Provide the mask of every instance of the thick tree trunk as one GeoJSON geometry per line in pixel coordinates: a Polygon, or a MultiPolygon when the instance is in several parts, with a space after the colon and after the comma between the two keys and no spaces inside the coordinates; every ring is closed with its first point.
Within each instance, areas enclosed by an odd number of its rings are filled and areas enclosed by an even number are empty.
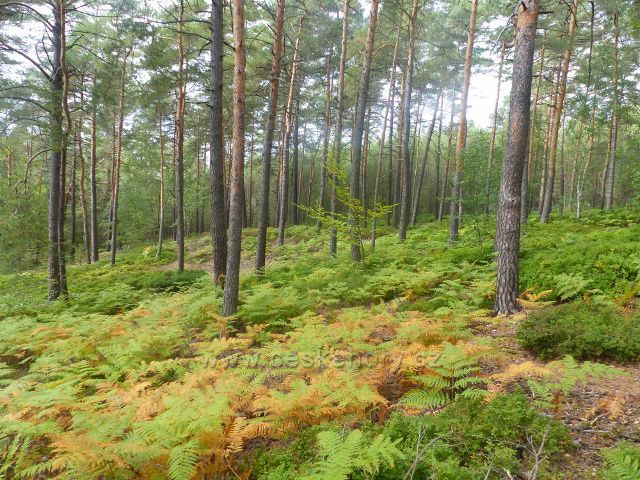
{"type": "Polygon", "coordinates": [[[285,119],[283,128],[284,134],[284,146],[281,155],[282,161],[280,175],[280,193],[278,223],[278,245],[284,245],[285,231],[288,217],[289,197],[289,182],[290,178],[289,168],[290,146],[291,133],[293,128],[293,113],[294,105],[293,103],[296,92],[297,73],[299,60],[299,51],[303,25],[305,18],[303,15],[300,20],[298,31],[295,43],[286,108],[284,114],[285,119]]]}
{"type": "Polygon", "coordinates": [[[452,194],[453,199],[451,203],[450,218],[450,226],[449,243],[452,244],[458,241],[459,237],[459,229],[462,195],[462,177],[463,171],[464,151],[466,146],[467,128],[467,110],[468,94],[471,76],[471,68],[473,60],[473,52],[475,35],[478,4],[478,0],[471,0],[471,9],[470,20],[466,51],[460,114],[458,131],[457,133],[455,170],[453,179],[452,194]]]}
{"type": "Polygon", "coordinates": [[[416,181],[416,186],[413,198],[413,202],[411,218],[411,225],[415,226],[416,224],[421,194],[425,175],[425,173],[429,158],[429,153],[436,121],[442,93],[442,89],[440,89],[437,95],[432,119],[428,130],[426,143],[419,175],[416,181]]]}
{"type": "Polygon", "coordinates": [[[61,64],[63,44],[62,45],[63,26],[65,18],[64,7],[55,3],[53,9],[54,22],[52,33],[53,52],[52,67],[50,78],[50,84],[52,98],[50,114],[51,156],[51,167],[49,194],[48,225],[48,301],[57,300],[64,292],[61,276],[61,256],[59,239],[60,217],[60,205],[65,201],[61,192],[65,192],[61,185],[62,180],[61,175],[64,151],[65,147],[63,121],[63,70],[61,64]]]}
{"type": "Polygon", "coordinates": [[[553,124],[551,131],[551,141],[548,159],[547,172],[544,201],[541,218],[541,223],[548,223],[552,208],[557,154],[558,148],[559,132],[563,113],[566,94],[567,82],[568,73],[572,56],[577,22],[576,17],[579,0],[573,0],[569,18],[569,30],[567,42],[563,55],[559,85],[558,86],[558,93],[555,106],[553,124]]]}
{"type": "Polygon", "coordinates": [[[486,180],[485,185],[485,202],[484,211],[485,217],[488,217],[490,208],[489,208],[491,188],[491,178],[495,153],[495,147],[497,131],[497,117],[500,101],[500,97],[502,78],[502,74],[506,44],[502,43],[500,58],[499,64],[496,97],[493,114],[493,122],[491,138],[490,142],[489,155],[486,180]]]}
{"type": "MultiPolygon", "coordinates": [[[[401,29],[398,27],[389,82],[390,86],[385,106],[381,136],[379,143],[379,153],[376,168],[376,172],[374,188],[373,208],[377,208],[379,200],[379,194],[384,156],[387,126],[389,123],[389,135],[392,136],[393,126],[393,120],[389,118],[394,100],[395,92],[395,85],[396,65],[401,29]]],[[[375,250],[377,231],[377,218],[372,219],[371,248],[375,250]]],[[[385,175],[392,175],[389,170],[385,175]]]]}
{"type": "Polygon", "coordinates": [[[119,198],[120,175],[122,156],[122,141],[124,125],[125,97],[126,67],[129,56],[133,47],[127,48],[123,61],[121,71],[119,99],[118,127],[116,148],[115,149],[115,163],[113,177],[112,217],[111,226],[111,243],[110,262],[112,266],[115,266],[116,259],[117,243],[118,206],[119,198]]]}
{"type": "Polygon", "coordinates": [[[92,78],[92,97],[91,101],[92,105],[91,116],[91,135],[90,170],[91,224],[91,260],[96,263],[99,259],[98,243],[99,245],[98,232],[97,201],[97,110],[96,87],[96,79],[97,73],[94,71],[92,78]]]}
{"type": "MultiPolygon", "coordinates": [[[[338,96],[338,103],[336,117],[336,126],[334,140],[334,156],[332,168],[338,168],[340,162],[342,151],[342,134],[345,96],[345,79],[349,18],[350,0],[344,0],[341,47],[341,51],[339,63],[338,96]]],[[[330,203],[330,211],[332,216],[335,216],[337,209],[337,197],[335,185],[338,180],[336,176],[332,175],[332,181],[330,203]]],[[[330,226],[329,253],[334,257],[337,253],[337,232],[335,226],[330,226]]]]}
{"type": "Polygon", "coordinates": [[[237,310],[239,287],[239,278],[242,230],[243,195],[244,189],[243,183],[245,119],[246,58],[244,0],[233,0],[233,36],[234,44],[233,55],[234,59],[233,82],[233,131],[232,138],[233,144],[231,174],[229,196],[230,200],[227,271],[227,276],[225,281],[222,313],[225,317],[235,314],[237,310]]]}
{"type": "Polygon", "coordinates": [[[259,274],[264,271],[266,254],[266,239],[269,220],[269,205],[270,181],[273,141],[276,119],[282,55],[282,49],[283,27],[285,0],[277,0],[274,34],[273,55],[271,70],[268,111],[268,115],[265,128],[264,143],[262,153],[262,169],[261,196],[258,215],[258,227],[256,245],[256,270],[259,274]]]}
{"type": "Polygon", "coordinates": [[[521,310],[517,300],[519,292],[520,213],[522,177],[527,151],[530,115],[532,73],[538,15],[540,8],[540,0],[523,0],[520,5],[516,29],[515,48],[513,67],[508,136],[503,166],[497,218],[496,248],[497,256],[497,276],[495,310],[497,314],[512,314],[521,310]]]}
{"type": "MultiPolygon", "coordinates": [[[[350,195],[353,200],[360,199],[361,193],[361,161],[363,149],[363,138],[366,112],[368,107],[369,85],[373,51],[378,15],[378,10],[379,0],[372,0],[369,18],[369,24],[363,61],[354,122],[354,128],[352,138],[352,144],[351,159],[352,163],[351,174],[350,195]]],[[[354,241],[351,246],[351,253],[352,261],[357,262],[362,260],[362,244],[354,241]]],[[[354,211],[350,212],[352,228],[356,228],[355,222],[357,221],[354,211]]]]}
{"type": "Polygon", "coordinates": [[[212,6],[211,21],[212,31],[210,52],[211,72],[210,117],[210,149],[211,213],[211,229],[213,252],[213,266],[214,284],[220,286],[225,275],[227,262],[227,223],[226,219],[224,169],[224,133],[222,108],[223,92],[223,64],[224,42],[223,19],[223,0],[212,0],[212,6]]]}

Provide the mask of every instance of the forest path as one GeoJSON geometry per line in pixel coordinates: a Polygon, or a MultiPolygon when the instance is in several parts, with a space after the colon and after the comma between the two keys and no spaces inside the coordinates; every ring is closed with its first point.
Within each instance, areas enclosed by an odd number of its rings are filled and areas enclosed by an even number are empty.
{"type": "MultiPolygon", "coordinates": [[[[602,464],[601,449],[615,446],[618,441],[625,440],[640,444],[640,367],[632,365],[624,365],[604,361],[600,362],[623,370],[629,375],[618,375],[592,379],[576,385],[568,396],[563,399],[556,417],[567,427],[576,449],[566,454],[563,462],[558,462],[559,474],[565,474],[567,479],[577,479],[598,478],[598,471],[602,464]],[[580,473],[581,477],[575,477],[575,473],[580,473]]],[[[518,325],[527,314],[522,314],[512,317],[499,317],[495,318],[483,317],[474,319],[469,325],[474,335],[493,339],[499,352],[498,359],[483,367],[489,370],[501,371],[510,365],[531,362],[542,367],[546,364],[521,347],[516,337],[518,325]]]]}

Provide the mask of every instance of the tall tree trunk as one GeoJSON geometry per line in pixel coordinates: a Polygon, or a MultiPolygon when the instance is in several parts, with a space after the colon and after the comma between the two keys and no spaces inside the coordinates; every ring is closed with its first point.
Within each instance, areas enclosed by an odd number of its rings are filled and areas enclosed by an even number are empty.
{"type": "Polygon", "coordinates": [[[249,175],[248,198],[247,206],[248,212],[248,227],[253,227],[253,211],[252,204],[253,206],[254,186],[254,160],[253,160],[255,144],[255,126],[256,125],[252,124],[252,132],[249,151],[249,175]]]}
{"type": "Polygon", "coordinates": [[[450,113],[450,119],[448,133],[447,152],[442,190],[438,212],[438,220],[442,222],[444,213],[444,205],[447,195],[447,189],[449,181],[449,175],[452,153],[452,149],[454,126],[455,99],[456,97],[456,85],[454,80],[451,100],[450,113]]]}
{"type": "Polygon", "coordinates": [[[290,178],[289,168],[290,146],[291,133],[293,128],[293,113],[294,105],[293,103],[296,92],[297,73],[299,60],[299,50],[305,16],[301,16],[297,36],[294,46],[294,50],[286,108],[284,113],[285,119],[283,128],[284,132],[284,147],[281,153],[282,162],[280,176],[280,194],[278,224],[278,245],[283,245],[285,237],[285,230],[288,217],[289,197],[289,182],[290,178]]]}
{"type": "Polygon", "coordinates": [[[547,31],[544,29],[540,57],[540,64],[533,105],[533,111],[531,117],[529,137],[528,157],[524,167],[521,193],[521,225],[527,222],[529,214],[529,180],[531,177],[531,170],[536,148],[536,140],[535,136],[536,130],[536,120],[542,81],[544,73],[544,66],[546,45],[547,31]]]}
{"type": "MultiPolygon", "coordinates": [[[[379,0],[372,0],[369,18],[369,24],[363,61],[354,122],[354,129],[352,137],[352,145],[351,158],[352,162],[351,175],[350,194],[352,201],[356,199],[360,199],[361,193],[361,162],[363,147],[363,138],[365,122],[365,118],[368,106],[369,86],[373,51],[378,15],[379,0]]],[[[357,262],[362,261],[362,243],[353,242],[351,246],[351,253],[352,261],[357,262]]],[[[355,212],[350,212],[350,221],[354,229],[359,227],[354,224],[358,221],[355,212]]]]}
{"type": "Polygon", "coordinates": [[[495,156],[495,147],[497,131],[497,117],[500,101],[500,95],[502,79],[502,74],[506,44],[503,42],[501,50],[498,73],[497,87],[496,92],[496,98],[494,106],[492,131],[490,143],[488,164],[487,171],[487,176],[485,184],[485,204],[484,209],[485,217],[488,217],[489,212],[489,208],[491,188],[491,178],[494,158],[495,156]]]}
{"type": "Polygon", "coordinates": [[[99,245],[98,232],[97,201],[97,113],[96,82],[97,73],[95,70],[92,77],[91,119],[91,127],[90,178],[91,215],[91,260],[96,263],[99,259],[98,243],[99,245]]]}
{"type": "Polygon", "coordinates": [[[54,22],[52,32],[53,53],[52,64],[52,70],[49,78],[52,99],[50,112],[51,156],[51,165],[48,218],[48,301],[54,301],[65,294],[61,273],[61,255],[59,237],[61,203],[64,203],[64,186],[61,187],[63,180],[61,176],[65,146],[63,120],[63,108],[64,82],[61,61],[63,57],[63,41],[65,16],[64,5],[54,2],[53,11],[54,22]]]}
{"type": "Polygon", "coordinates": [[[604,182],[605,186],[604,203],[604,209],[609,210],[613,206],[615,171],[615,160],[617,147],[618,127],[618,113],[619,95],[618,91],[619,73],[619,39],[620,35],[619,30],[619,15],[617,11],[614,14],[614,28],[615,32],[614,47],[614,74],[612,84],[613,95],[612,112],[609,142],[606,174],[604,182]]]}
{"type": "MultiPolygon", "coordinates": [[[[331,121],[333,98],[333,69],[332,65],[333,51],[333,39],[331,39],[328,53],[326,59],[326,93],[324,119],[324,125],[322,149],[322,160],[320,177],[319,198],[319,206],[326,209],[326,192],[328,172],[327,168],[331,130],[331,121]]],[[[317,229],[320,229],[322,225],[318,218],[316,225],[317,229]]]]}
{"type": "Polygon", "coordinates": [[[577,30],[577,19],[576,19],[579,0],[573,0],[571,7],[569,19],[569,30],[567,42],[563,55],[559,85],[554,114],[553,124],[551,132],[551,141],[548,159],[547,178],[545,185],[545,192],[543,208],[541,218],[541,223],[547,223],[552,209],[556,164],[560,126],[564,109],[564,103],[566,95],[567,79],[573,50],[576,28],[577,30]]]}
{"type": "Polygon", "coordinates": [[[261,196],[258,215],[258,227],[256,245],[256,270],[259,274],[264,271],[266,254],[266,239],[269,220],[269,205],[270,183],[272,153],[274,133],[277,113],[277,107],[280,78],[283,42],[283,27],[285,0],[277,0],[274,34],[273,53],[270,80],[268,115],[265,128],[264,143],[262,153],[262,169],[261,196]]]}
{"type": "Polygon", "coordinates": [[[77,161],[78,163],[77,154],[77,141],[76,141],[73,149],[71,170],[70,201],[71,205],[70,220],[70,239],[69,254],[72,262],[75,261],[75,248],[77,241],[77,229],[76,225],[77,215],[77,161]]]}
{"type": "MultiPolygon", "coordinates": [[[[341,51],[339,63],[338,96],[338,103],[336,117],[336,126],[334,140],[334,156],[332,168],[337,170],[340,161],[342,150],[342,135],[345,93],[345,77],[348,35],[348,24],[350,4],[350,0],[344,0],[341,47],[341,51]]],[[[330,197],[330,208],[331,214],[334,218],[337,210],[337,201],[336,184],[338,180],[336,176],[332,175],[332,183],[330,197]]],[[[334,257],[337,253],[337,232],[335,227],[331,225],[330,229],[329,252],[334,257]]]]}
{"type": "Polygon", "coordinates": [[[519,292],[520,213],[520,209],[522,178],[527,151],[530,115],[532,73],[538,15],[540,8],[540,0],[524,0],[520,3],[516,29],[515,48],[513,67],[508,136],[503,166],[497,218],[496,246],[497,258],[497,274],[495,312],[499,314],[512,314],[521,310],[517,300],[519,292]]]}
{"type": "MultiPolygon", "coordinates": [[[[396,165],[395,169],[396,173],[395,182],[395,186],[393,196],[393,226],[398,229],[400,217],[401,192],[403,176],[402,177],[403,147],[403,141],[405,117],[404,111],[407,75],[405,67],[402,72],[397,125],[396,165]]],[[[393,168],[391,154],[390,156],[390,170],[393,168]]]]}
{"type": "Polygon", "coordinates": [[[58,228],[58,239],[59,265],[61,294],[65,299],[68,295],[67,279],[66,270],[66,247],[64,234],[64,230],[66,207],[65,194],[66,196],[66,171],[68,144],[69,135],[72,128],[72,120],[68,100],[70,81],[66,58],[67,47],[66,44],[66,11],[67,5],[64,0],[59,0],[58,5],[58,11],[60,31],[60,68],[62,74],[61,106],[65,121],[62,130],[62,152],[60,170],[60,182],[58,228]]]}
{"type": "Polygon", "coordinates": [[[298,207],[299,199],[299,177],[300,173],[299,164],[299,135],[300,95],[300,88],[298,85],[296,96],[296,107],[295,120],[293,126],[292,141],[293,145],[292,166],[292,216],[292,225],[298,225],[299,221],[299,211],[298,207]]]}
{"type": "MultiPolygon", "coordinates": [[[[379,153],[376,168],[376,172],[374,188],[373,207],[376,209],[379,201],[379,192],[381,180],[384,155],[385,151],[385,142],[387,127],[389,123],[389,135],[392,136],[393,126],[393,120],[389,118],[394,100],[395,92],[395,85],[396,65],[401,29],[399,25],[397,33],[393,56],[392,66],[390,76],[389,85],[390,85],[385,106],[381,136],[379,143],[379,153]]],[[[373,218],[372,223],[371,244],[371,248],[375,250],[377,229],[377,218],[373,218]]],[[[391,175],[390,170],[385,175],[391,175]]]]}
{"type": "Polygon", "coordinates": [[[176,237],[178,253],[178,272],[184,271],[185,242],[184,184],[184,126],[186,94],[185,67],[185,56],[183,26],[184,8],[184,1],[180,0],[178,24],[178,51],[179,55],[178,70],[178,83],[177,87],[178,91],[175,121],[176,137],[176,146],[177,150],[176,157],[176,196],[177,224],[176,237]]]}
{"type": "Polygon", "coordinates": [[[473,58],[473,52],[475,35],[478,4],[478,0],[471,0],[471,12],[465,59],[459,126],[457,134],[455,170],[453,180],[452,195],[453,199],[451,204],[449,244],[452,244],[458,241],[462,196],[462,182],[464,151],[466,146],[467,130],[467,110],[468,94],[471,76],[471,69],[473,58]]]}
{"type": "Polygon", "coordinates": [[[211,21],[212,31],[210,52],[211,74],[210,117],[210,151],[211,211],[211,229],[213,252],[213,268],[214,284],[220,286],[226,271],[227,259],[227,228],[225,198],[224,165],[224,134],[222,104],[223,96],[223,65],[224,43],[223,18],[223,0],[212,0],[212,6],[211,21]]]}
{"type": "Polygon", "coordinates": [[[538,207],[539,214],[541,217],[544,205],[545,191],[545,187],[547,175],[548,163],[548,155],[550,143],[551,131],[553,122],[555,105],[558,92],[560,70],[556,68],[557,74],[553,77],[557,79],[554,84],[554,89],[551,95],[550,103],[548,109],[545,131],[544,144],[540,177],[538,207]]]}
{"type": "Polygon", "coordinates": [[[417,183],[413,198],[413,204],[411,218],[412,227],[416,225],[420,199],[427,165],[429,157],[429,153],[438,112],[438,108],[440,104],[440,99],[442,95],[442,87],[438,92],[432,118],[427,135],[426,143],[419,175],[417,179],[417,183]]]}
{"type": "Polygon", "coordinates": [[[114,184],[113,188],[112,209],[111,236],[111,243],[110,262],[112,266],[115,266],[117,245],[118,204],[119,200],[120,175],[122,156],[122,142],[124,123],[125,97],[126,67],[129,55],[130,55],[133,47],[129,47],[124,56],[121,69],[119,100],[118,127],[116,148],[115,149],[115,158],[116,162],[114,168],[113,180],[114,184]]]}
{"type": "Polygon", "coordinates": [[[158,242],[156,254],[156,259],[161,256],[163,244],[164,224],[164,179],[164,137],[162,125],[163,120],[160,112],[158,115],[159,137],[159,155],[160,159],[159,170],[159,198],[158,233],[158,242]]]}
{"type": "Polygon", "coordinates": [[[363,157],[361,165],[361,184],[360,188],[361,192],[361,201],[363,210],[364,222],[364,227],[367,228],[368,216],[368,187],[367,189],[368,178],[367,174],[368,168],[368,162],[370,150],[371,113],[371,103],[369,103],[366,118],[366,125],[364,133],[363,146],[363,157]]]}
{"type": "Polygon", "coordinates": [[[233,82],[233,130],[232,139],[233,143],[231,175],[229,195],[230,199],[227,271],[227,275],[224,288],[224,296],[222,313],[225,317],[235,314],[237,310],[239,287],[239,278],[242,230],[243,196],[244,189],[243,182],[245,119],[246,58],[245,39],[245,29],[244,0],[233,0],[233,36],[234,44],[233,55],[234,59],[233,82]]]}
{"type": "Polygon", "coordinates": [[[559,190],[559,215],[562,216],[564,212],[564,206],[565,184],[565,155],[564,157],[565,149],[565,135],[566,131],[565,127],[566,117],[565,113],[562,120],[562,127],[560,151],[560,167],[559,190]]]}
{"type": "Polygon", "coordinates": [[[77,139],[78,157],[80,168],[80,197],[81,211],[83,230],[83,245],[87,263],[91,263],[91,254],[89,242],[89,218],[86,199],[86,173],[84,157],[84,152],[82,135],[84,120],[84,75],[80,76],[80,110],[78,118],[77,139]]]}

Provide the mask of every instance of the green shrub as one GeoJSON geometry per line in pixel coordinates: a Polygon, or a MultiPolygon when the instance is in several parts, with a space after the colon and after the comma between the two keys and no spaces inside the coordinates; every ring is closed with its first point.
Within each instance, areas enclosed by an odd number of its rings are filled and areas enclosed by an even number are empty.
{"type": "Polygon", "coordinates": [[[531,350],[544,359],[560,357],[570,355],[580,360],[597,359],[612,359],[620,361],[637,361],[640,357],[640,318],[623,315],[615,307],[590,305],[580,301],[554,306],[532,312],[519,328],[518,337],[524,347],[531,350]]]}
{"type": "MultiPolygon", "coordinates": [[[[367,475],[363,472],[353,471],[350,478],[355,479],[397,480],[404,477],[409,470],[415,468],[413,478],[428,478],[438,480],[475,480],[479,478],[499,479],[506,469],[515,477],[530,470],[532,463],[532,448],[539,448],[543,444],[544,458],[538,478],[543,479],[550,469],[553,456],[569,448],[569,438],[564,426],[540,414],[532,407],[524,394],[520,392],[499,396],[489,402],[465,399],[456,401],[438,415],[410,416],[396,412],[385,425],[366,423],[358,426],[364,437],[363,446],[372,443],[378,438],[390,439],[401,455],[396,455],[393,464],[389,462],[376,473],[367,475]],[[485,477],[490,467],[493,475],[485,477]],[[417,451],[422,452],[416,460],[417,451]]],[[[313,440],[317,432],[330,428],[335,432],[343,431],[342,438],[348,438],[349,434],[337,426],[325,424],[300,433],[291,443],[281,447],[261,450],[253,463],[255,478],[262,480],[281,480],[300,477],[321,460],[322,456],[313,440]]]]}

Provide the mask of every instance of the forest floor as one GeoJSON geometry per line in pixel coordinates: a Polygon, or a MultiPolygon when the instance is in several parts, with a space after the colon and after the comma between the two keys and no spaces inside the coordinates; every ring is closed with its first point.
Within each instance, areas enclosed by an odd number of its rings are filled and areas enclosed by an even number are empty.
{"type": "MultiPolygon", "coordinates": [[[[557,472],[563,474],[565,478],[577,479],[598,478],[603,461],[601,450],[612,447],[622,439],[640,444],[640,367],[628,364],[622,365],[616,362],[605,362],[624,371],[627,375],[616,375],[604,378],[589,379],[583,383],[577,384],[563,401],[560,409],[555,412],[555,417],[567,427],[576,449],[558,459],[557,472]],[[612,403],[616,409],[611,409],[612,403]]],[[[492,338],[502,356],[502,361],[489,370],[505,370],[505,364],[510,365],[530,362],[544,369],[545,362],[541,361],[533,354],[523,349],[516,337],[519,324],[526,317],[526,313],[512,317],[485,317],[472,320],[469,325],[475,336],[492,338]]]]}
{"type": "MultiPolygon", "coordinates": [[[[220,292],[211,285],[211,249],[208,234],[188,238],[185,274],[175,272],[175,244],[168,242],[160,260],[151,246],[122,253],[115,269],[104,263],[69,267],[70,299],[45,305],[46,273],[37,272],[0,276],[0,466],[0,478],[239,478],[268,480],[340,478],[529,479],[613,478],[606,452],[621,441],[640,445],[640,369],[635,362],[620,363],[602,356],[595,365],[560,357],[544,360],[523,347],[518,332],[530,313],[552,311],[556,303],[582,302],[612,305],[637,325],[640,228],[635,213],[590,214],[580,223],[567,219],[540,226],[532,220],[523,237],[522,262],[523,314],[507,318],[490,316],[496,274],[491,251],[492,223],[469,225],[456,248],[448,247],[446,225],[430,223],[411,231],[407,242],[399,245],[394,232],[384,227],[375,252],[368,253],[364,265],[352,265],[345,250],[333,259],[326,254],[327,238],[312,227],[290,227],[284,247],[274,245],[275,232],[269,232],[268,270],[262,277],[253,273],[255,229],[244,232],[240,310],[230,321],[219,316],[220,292]],[[454,391],[439,404],[429,396],[421,406],[406,401],[426,377],[433,395],[450,370],[437,362],[453,351],[453,371],[477,371],[483,398],[453,400],[454,391]],[[328,431],[339,434],[333,445],[346,453],[342,457],[321,442],[328,431]]],[[[465,377],[455,397],[475,381],[465,377]]]]}

